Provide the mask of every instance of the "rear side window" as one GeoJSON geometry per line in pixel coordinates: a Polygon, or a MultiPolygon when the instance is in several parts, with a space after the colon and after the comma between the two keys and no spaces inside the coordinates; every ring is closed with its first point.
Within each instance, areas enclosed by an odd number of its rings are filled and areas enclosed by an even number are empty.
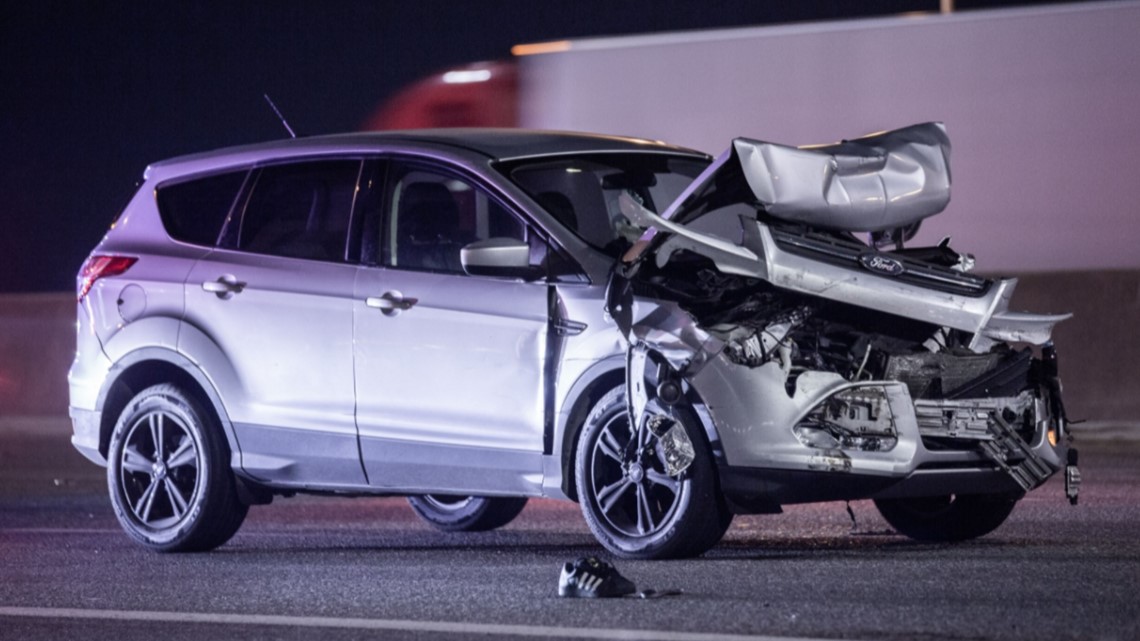
{"type": "Polygon", "coordinates": [[[350,219],[361,163],[355,160],[337,161],[317,161],[268,167],[261,170],[245,208],[238,241],[238,249],[248,252],[317,260],[344,261],[350,219]]]}
{"type": "Polygon", "coordinates": [[[156,196],[162,221],[167,232],[175,240],[198,245],[212,246],[216,243],[223,225],[241,188],[247,172],[243,171],[217,175],[160,187],[156,196]]]}

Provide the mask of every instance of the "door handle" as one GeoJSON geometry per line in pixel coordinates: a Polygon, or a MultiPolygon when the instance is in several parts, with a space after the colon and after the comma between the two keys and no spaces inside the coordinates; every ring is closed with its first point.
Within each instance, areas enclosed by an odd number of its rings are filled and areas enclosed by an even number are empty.
{"type": "Polygon", "coordinates": [[[401,312],[409,309],[418,303],[418,299],[414,298],[406,297],[400,292],[396,290],[391,290],[378,297],[366,297],[365,302],[366,306],[371,308],[378,309],[387,316],[396,316],[401,312]]]}
{"type": "Polygon", "coordinates": [[[227,300],[234,295],[242,292],[246,286],[245,282],[238,281],[233,275],[223,275],[215,281],[206,281],[202,283],[202,290],[216,294],[219,299],[227,300]]]}

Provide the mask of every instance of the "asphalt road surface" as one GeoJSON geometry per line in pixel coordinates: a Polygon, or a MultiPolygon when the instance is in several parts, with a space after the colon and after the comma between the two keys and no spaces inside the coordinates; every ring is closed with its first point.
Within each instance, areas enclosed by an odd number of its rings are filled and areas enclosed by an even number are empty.
{"type": "Polygon", "coordinates": [[[444,534],[420,522],[402,499],[298,497],[255,508],[233,541],[211,553],[160,556],[134,545],[117,527],[105,495],[102,471],[75,454],[58,430],[0,430],[0,639],[357,639],[576,638],[717,641],[732,639],[1140,639],[1140,441],[1102,440],[1081,443],[1084,489],[1080,505],[1070,508],[1056,479],[1029,495],[1000,530],[979,540],[957,545],[916,544],[894,533],[867,502],[853,503],[854,526],[842,503],[790,507],[783,515],[738,517],[722,544],[699,559],[665,562],[614,562],[641,589],[680,589],[684,594],[655,599],[560,600],[556,586],[561,563],[586,555],[606,556],[590,535],[575,504],[533,499],[515,523],[490,534],[444,534]]]}

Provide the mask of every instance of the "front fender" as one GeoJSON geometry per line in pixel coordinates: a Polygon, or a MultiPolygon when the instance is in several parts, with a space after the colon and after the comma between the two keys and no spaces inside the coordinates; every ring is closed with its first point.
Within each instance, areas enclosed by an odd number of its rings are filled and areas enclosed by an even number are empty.
{"type": "Polygon", "coordinates": [[[555,421],[551,452],[543,457],[544,474],[543,487],[544,495],[564,499],[573,496],[571,486],[573,475],[572,463],[577,436],[587,415],[595,402],[610,389],[624,382],[625,354],[617,353],[594,361],[580,373],[563,396],[563,400],[555,421]]]}

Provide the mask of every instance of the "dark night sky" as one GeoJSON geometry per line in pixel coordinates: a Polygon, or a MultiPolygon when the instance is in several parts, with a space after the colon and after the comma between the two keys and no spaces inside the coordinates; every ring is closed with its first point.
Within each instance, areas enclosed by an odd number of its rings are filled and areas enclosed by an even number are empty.
{"type": "MultiPolygon", "coordinates": [[[[295,127],[308,134],[354,130],[379,103],[407,84],[439,69],[466,62],[507,57],[513,44],[565,38],[846,18],[938,9],[938,0],[799,0],[795,2],[651,0],[363,0],[243,2],[5,2],[0,8],[0,169],[0,293],[71,290],[75,273],[128,196],[147,163],[174,155],[282,137],[285,133],[263,102],[262,93],[271,94],[295,127]]],[[[958,0],[957,9],[1024,3],[1010,1],[958,0]]]]}

